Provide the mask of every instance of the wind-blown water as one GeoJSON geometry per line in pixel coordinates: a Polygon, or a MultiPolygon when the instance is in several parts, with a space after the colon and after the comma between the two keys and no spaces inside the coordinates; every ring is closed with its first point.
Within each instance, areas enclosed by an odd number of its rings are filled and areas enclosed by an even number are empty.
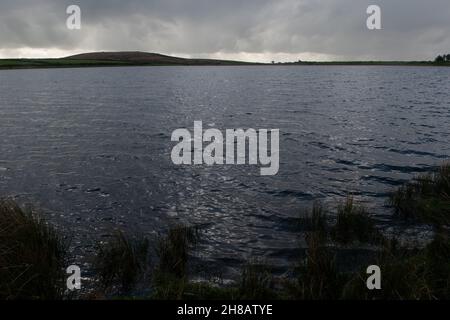
{"type": "Polygon", "coordinates": [[[349,192],[370,206],[379,221],[389,221],[390,211],[382,207],[389,191],[418,173],[427,171],[450,157],[450,68],[414,67],[313,66],[309,67],[254,66],[250,67],[154,67],[0,71],[0,196],[13,196],[23,203],[32,203],[46,214],[48,219],[73,235],[73,250],[78,253],[88,251],[98,239],[110,235],[114,227],[150,235],[165,230],[172,224],[181,222],[201,225],[204,229],[201,258],[215,265],[231,265],[251,256],[258,257],[283,265],[292,258],[296,240],[292,219],[315,200],[343,199],[349,192]],[[204,125],[222,130],[238,128],[280,128],[280,171],[276,177],[261,177],[258,167],[240,166],[174,166],[170,160],[172,130],[192,127],[195,120],[202,120],[204,125]]]}

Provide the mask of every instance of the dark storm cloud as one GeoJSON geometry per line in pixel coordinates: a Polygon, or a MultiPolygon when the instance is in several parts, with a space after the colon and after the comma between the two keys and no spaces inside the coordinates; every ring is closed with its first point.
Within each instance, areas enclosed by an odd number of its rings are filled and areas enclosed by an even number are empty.
{"type": "Polygon", "coordinates": [[[0,41],[2,50],[21,48],[56,49],[70,51],[99,50],[139,50],[207,56],[220,52],[226,54],[247,53],[251,54],[266,53],[270,54],[285,53],[294,55],[307,52],[353,59],[429,59],[438,53],[450,51],[450,0],[363,0],[359,1],[349,0],[226,0],[139,0],[121,1],[115,0],[77,1],[33,0],[0,0],[0,41]],[[383,31],[369,31],[366,27],[366,8],[371,4],[378,4],[382,9],[383,31]],[[67,5],[78,4],[82,10],[82,31],[69,31],[65,25],[67,5]]]}

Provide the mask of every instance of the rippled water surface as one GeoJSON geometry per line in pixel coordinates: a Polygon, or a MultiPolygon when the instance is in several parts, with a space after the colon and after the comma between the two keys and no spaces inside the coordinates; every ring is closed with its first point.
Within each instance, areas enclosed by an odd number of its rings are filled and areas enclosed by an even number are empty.
{"type": "Polygon", "coordinates": [[[43,211],[49,219],[72,234],[74,250],[85,251],[100,238],[105,237],[116,227],[146,234],[154,234],[179,221],[203,225],[205,232],[202,244],[202,258],[216,265],[232,264],[250,256],[261,257],[282,265],[291,259],[296,240],[291,219],[315,200],[340,199],[351,193],[371,207],[379,221],[389,221],[389,211],[383,208],[387,193],[406,180],[445,161],[450,155],[450,68],[406,67],[259,67],[162,67],[0,71],[0,196],[15,196],[23,203],[32,203],[43,211]],[[172,164],[170,154],[173,144],[170,140],[172,131],[178,128],[192,128],[194,120],[202,120],[205,126],[223,130],[237,128],[280,128],[280,171],[276,177],[260,177],[258,167],[238,166],[209,167],[201,166],[178,167],[172,164]]]}

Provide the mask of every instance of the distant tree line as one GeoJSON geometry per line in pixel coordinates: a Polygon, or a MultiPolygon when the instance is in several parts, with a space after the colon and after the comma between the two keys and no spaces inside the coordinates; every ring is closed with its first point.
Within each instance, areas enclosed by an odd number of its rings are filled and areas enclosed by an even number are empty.
{"type": "Polygon", "coordinates": [[[440,55],[435,58],[435,62],[437,63],[441,63],[450,62],[450,54],[443,54],[445,55],[440,55]]]}

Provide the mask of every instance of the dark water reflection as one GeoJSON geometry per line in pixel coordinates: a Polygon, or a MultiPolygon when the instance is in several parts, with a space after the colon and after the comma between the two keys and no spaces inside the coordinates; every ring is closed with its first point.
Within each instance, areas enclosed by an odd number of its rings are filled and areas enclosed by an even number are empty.
{"type": "Polygon", "coordinates": [[[292,248],[297,244],[291,223],[301,208],[309,206],[313,200],[342,198],[351,193],[370,206],[380,221],[389,221],[389,212],[382,208],[387,192],[418,173],[427,171],[450,156],[450,68],[406,67],[150,67],[146,68],[121,68],[0,71],[0,194],[33,203],[44,210],[51,220],[72,233],[74,249],[79,253],[89,249],[97,239],[109,235],[116,226],[135,232],[153,234],[178,221],[199,224],[205,227],[202,258],[218,265],[231,264],[249,256],[262,257],[282,265],[292,258],[292,248]],[[208,167],[176,167],[170,161],[172,130],[185,127],[192,128],[194,120],[202,120],[205,126],[220,128],[280,128],[280,173],[274,177],[260,177],[258,167],[238,166],[208,167]]]}

